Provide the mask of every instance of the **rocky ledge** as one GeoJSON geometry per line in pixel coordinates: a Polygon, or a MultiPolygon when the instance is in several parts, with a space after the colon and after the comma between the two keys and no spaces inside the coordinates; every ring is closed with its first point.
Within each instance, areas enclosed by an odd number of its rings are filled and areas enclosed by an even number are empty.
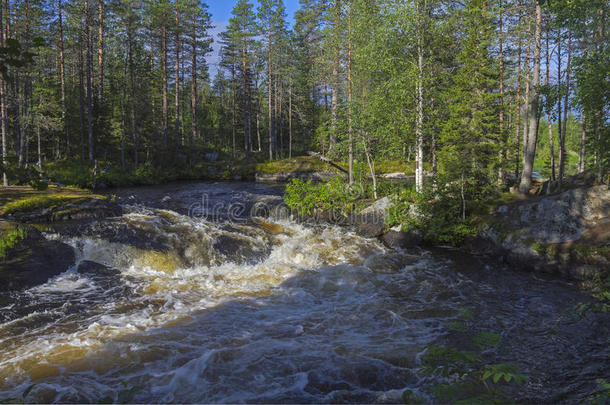
{"type": "Polygon", "coordinates": [[[15,290],[29,288],[44,283],[50,278],[67,270],[75,261],[74,249],[68,245],[55,240],[48,240],[34,227],[9,221],[0,221],[0,237],[3,247],[3,254],[0,258],[0,291],[15,290]]]}
{"type": "Polygon", "coordinates": [[[32,210],[16,212],[7,216],[8,219],[20,222],[31,223],[47,223],[71,220],[76,220],[99,219],[108,217],[119,216],[123,213],[121,207],[117,204],[101,198],[93,197],[86,201],[79,203],[71,203],[49,208],[43,208],[32,210]]]}
{"type": "Polygon", "coordinates": [[[476,253],[486,253],[500,256],[510,264],[516,267],[542,272],[558,274],[571,279],[586,280],[610,269],[610,191],[608,184],[570,189],[560,194],[542,197],[537,197],[500,206],[482,223],[477,236],[466,243],[465,248],[476,253]]]}
{"type": "MultiPolygon", "coordinates": [[[[461,247],[470,253],[494,256],[516,268],[539,272],[555,274],[565,278],[582,281],[594,278],[610,271],[610,190],[608,185],[576,187],[562,193],[553,195],[540,195],[498,206],[493,213],[482,219],[477,236],[466,240],[461,247]]],[[[403,231],[400,226],[388,228],[387,218],[391,202],[386,196],[356,214],[352,222],[360,236],[379,238],[389,248],[409,248],[419,245],[423,242],[421,234],[415,231],[403,231]]]]}

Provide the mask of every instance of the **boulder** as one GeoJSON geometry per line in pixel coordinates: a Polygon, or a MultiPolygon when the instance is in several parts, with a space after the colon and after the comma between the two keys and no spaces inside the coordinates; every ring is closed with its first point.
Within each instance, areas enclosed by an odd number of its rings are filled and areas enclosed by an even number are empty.
{"type": "MultiPolygon", "coordinates": [[[[560,194],[536,197],[499,206],[479,229],[477,240],[468,242],[466,247],[479,252],[483,246],[486,253],[493,251],[495,255],[504,257],[507,262],[516,267],[530,269],[541,272],[556,273],[571,279],[585,280],[608,268],[605,255],[608,249],[604,248],[610,242],[608,228],[610,224],[610,188],[606,185],[574,188],[560,194]]],[[[582,181],[586,183],[589,178],[585,177],[582,181]]],[[[550,182],[547,187],[553,187],[550,182]]]]}
{"type": "Polygon", "coordinates": [[[5,241],[10,231],[19,227],[24,228],[24,237],[19,239],[10,246],[5,248],[4,257],[0,257],[0,291],[4,291],[26,289],[44,283],[49,279],[67,270],[74,264],[75,254],[72,247],[59,241],[46,239],[38,230],[30,226],[17,224],[9,221],[0,221],[0,236],[5,241]]]}
{"type": "Polygon", "coordinates": [[[121,273],[116,269],[107,266],[96,262],[87,260],[83,260],[78,264],[77,271],[78,273],[99,276],[115,276],[121,273]]]}
{"type": "Polygon", "coordinates": [[[386,228],[386,219],[389,213],[389,209],[392,205],[392,203],[388,197],[384,197],[361,211],[355,216],[354,221],[357,230],[360,235],[366,237],[377,237],[382,235],[386,228]]]}
{"type": "Polygon", "coordinates": [[[395,249],[403,249],[415,247],[419,245],[422,241],[422,236],[420,232],[414,231],[403,231],[400,226],[392,228],[388,231],[384,233],[381,237],[382,242],[388,247],[395,249]]]}
{"type": "Polygon", "coordinates": [[[90,200],[76,204],[67,204],[51,208],[44,208],[31,211],[17,212],[13,214],[9,215],[9,219],[21,222],[34,223],[42,223],[57,222],[69,220],[76,220],[99,219],[122,215],[122,210],[120,206],[105,199],[97,198],[91,198],[90,200]]]}

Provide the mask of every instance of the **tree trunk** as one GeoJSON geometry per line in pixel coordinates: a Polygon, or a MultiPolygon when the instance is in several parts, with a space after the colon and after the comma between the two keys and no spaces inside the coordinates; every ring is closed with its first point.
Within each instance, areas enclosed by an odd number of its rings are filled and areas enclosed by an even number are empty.
{"type": "Polygon", "coordinates": [[[83,43],[82,45],[83,40],[82,35],[79,34],[79,51],[78,60],[79,82],[79,101],[80,123],[81,156],[81,160],[85,161],[85,109],[84,68],[83,43]]]}
{"type": "MultiPolygon", "coordinates": [[[[157,118],[155,100],[155,86],[153,85],[154,81],[154,54],[155,50],[154,43],[154,30],[152,24],[151,25],[149,32],[150,37],[149,42],[150,52],[149,56],[150,68],[150,84],[151,88],[150,95],[150,107],[152,126],[152,139],[157,140],[157,118]]],[[[148,146],[151,142],[147,142],[148,146]]],[[[148,153],[148,148],[147,149],[147,155],[148,153]]]]}
{"type": "Polygon", "coordinates": [[[235,159],[236,155],[236,102],[235,97],[236,99],[235,78],[235,67],[233,63],[231,66],[232,79],[231,77],[232,91],[232,148],[232,155],[235,159]]]}
{"type": "Polygon", "coordinates": [[[527,141],[530,128],[529,129],[530,119],[530,90],[532,86],[531,79],[531,25],[528,24],[527,36],[528,35],[526,60],[525,78],[525,100],[523,112],[523,121],[522,144],[523,155],[522,158],[522,165],[525,165],[527,145],[527,141]]]}
{"type": "Polygon", "coordinates": [[[192,35],[191,39],[192,43],[192,55],[191,78],[191,124],[191,146],[193,141],[197,138],[197,104],[197,44],[196,25],[195,14],[193,11],[192,22],[192,35]]]}
{"type": "Polygon", "coordinates": [[[565,72],[566,76],[565,83],[566,83],[565,88],[564,98],[563,125],[561,133],[561,137],[559,140],[560,144],[559,146],[560,150],[559,157],[560,158],[559,165],[559,189],[561,190],[563,180],[565,173],[565,158],[566,152],[565,143],[567,131],[568,107],[568,100],[570,89],[571,58],[571,31],[569,31],[568,36],[568,56],[567,67],[565,72]]]}
{"type": "Polygon", "coordinates": [[[103,93],[104,95],[104,29],[103,6],[103,0],[98,0],[98,67],[98,99],[100,114],[100,119],[103,115],[104,103],[103,93]]]}
{"type": "Polygon", "coordinates": [[[248,89],[249,85],[248,77],[247,54],[247,38],[245,35],[245,33],[248,27],[242,27],[244,34],[242,41],[242,62],[241,60],[242,68],[242,77],[244,96],[242,101],[242,105],[243,111],[242,111],[244,138],[244,147],[246,159],[248,156],[249,143],[248,134],[248,97],[249,93],[248,89]]]}
{"type": "Polygon", "coordinates": [[[37,163],[39,170],[42,170],[42,162],[41,143],[40,125],[38,122],[36,126],[37,140],[37,151],[38,163],[37,163]]]}
{"type": "Polygon", "coordinates": [[[165,21],[161,28],[161,42],[162,64],[162,143],[164,151],[167,151],[168,145],[168,77],[167,60],[168,56],[167,45],[167,29],[165,21]]]}
{"type": "Polygon", "coordinates": [[[375,200],[378,198],[377,191],[377,184],[376,177],[374,160],[372,158],[367,145],[366,138],[365,140],[363,135],[362,139],[365,155],[369,169],[370,174],[372,179],[373,187],[373,196],[375,200]]]}
{"type": "Polygon", "coordinates": [[[528,195],[531,184],[533,167],[536,150],[539,109],[538,111],[539,96],[538,92],[540,83],[540,63],[542,12],[540,3],[536,1],[535,39],[534,54],[534,61],[533,84],[531,90],[530,110],[528,139],[526,144],[524,164],[521,181],[519,188],[520,192],[528,195]]]}
{"type": "MultiPolygon", "coordinates": [[[[554,141],[552,129],[552,117],[551,113],[552,109],[549,102],[547,102],[548,114],[547,112],[548,122],[548,127],[549,143],[551,166],[551,180],[555,181],[556,178],[555,173],[555,162],[554,145],[554,141]]],[[[550,49],[549,45],[550,27],[550,22],[547,26],[546,45],[546,70],[545,83],[547,87],[550,85],[550,49]]]]}
{"type": "Polygon", "coordinates": [[[267,40],[268,52],[267,56],[268,80],[268,104],[269,138],[269,160],[273,159],[273,153],[275,149],[274,140],[275,139],[274,132],[274,122],[272,100],[273,89],[272,82],[273,84],[272,75],[272,48],[271,31],[270,27],[267,36],[267,40]]]}
{"type": "Polygon", "coordinates": [[[586,137],[586,115],[584,110],[582,116],[582,126],[580,139],[579,160],[578,165],[578,169],[579,173],[585,172],[585,159],[586,137]]]}
{"type": "Polygon", "coordinates": [[[292,79],[290,79],[289,92],[289,106],[288,115],[289,135],[289,158],[293,157],[292,156],[292,79]]]}
{"type": "Polygon", "coordinates": [[[347,67],[348,101],[348,177],[349,185],[354,183],[353,168],[354,158],[353,151],[353,139],[352,116],[352,80],[351,76],[352,64],[352,49],[351,28],[352,6],[350,3],[348,14],[348,58],[347,67]]]}
{"type": "MultiPolygon", "coordinates": [[[[520,120],[521,116],[521,83],[522,71],[521,67],[522,51],[522,42],[521,35],[519,35],[518,48],[517,78],[516,100],[515,117],[515,137],[514,141],[515,151],[515,178],[518,179],[520,171],[520,130],[521,124],[520,120]]],[[[519,17],[519,26],[521,22],[521,17],[519,17]]]]}
{"type": "Polygon", "coordinates": [[[418,0],[417,4],[418,8],[417,13],[417,17],[420,21],[419,23],[417,43],[418,65],[417,63],[418,73],[416,85],[417,89],[417,108],[416,131],[416,155],[415,170],[416,192],[420,194],[423,190],[424,179],[423,160],[423,135],[424,113],[424,109],[423,105],[424,101],[423,87],[424,63],[423,34],[422,22],[421,21],[423,11],[419,9],[420,5],[418,0]]]}
{"type": "Polygon", "coordinates": [[[332,74],[333,83],[332,83],[331,106],[331,129],[329,143],[329,153],[333,152],[336,142],[337,121],[338,115],[338,103],[339,81],[339,74],[340,54],[339,50],[340,28],[340,0],[334,0],[334,7],[335,14],[334,23],[334,38],[333,51],[332,74]]]}
{"type": "Polygon", "coordinates": [[[498,174],[498,183],[502,186],[504,177],[504,158],[506,151],[505,146],[504,123],[504,65],[503,42],[503,28],[502,1],[500,0],[499,33],[499,90],[500,104],[499,119],[500,141],[500,147],[498,159],[499,159],[498,174]]]}
{"type": "Polygon", "coordinates": [[[68,128],[66,120],[67,116],[66,94],[65,87],[65,65],[64,46],[63,23],[63,19],[62,0],[58,0],[59,45],[60,69],[61,100],[61,104],[62,110],[61,114],[63,131],[66,137],[66,157],[69,158],[70,152],[70,140],[68,128]]]}
{"type": "Polygon", "coordinates": [[[85,14],[86,50],[86,73],[87,107],[88,149],[88,156],[89,160],[93,160],[94,143],[93,132],[93,114],[92,85],[92,29],[89,5],[89,0],[84,0],[85,14]]]}
{"type": "MultiPolygon", "coordinates": [[[[283,126],[282,111],[283,99],[282,101],[283,92],[282,83],[278,77],[279,84],[277,85],[279,98],[278,107],[278,113],[277,117],[278,123],[278,128],[279,142],[280,146],[279,149],[280,153],[280,157],[283,158],[283,154],[285,150],[284,147],[283,126]]],[[[280,63],[281,65],[281,60],[280,63]]]]}
{"type": "Polygon", "coordinates": [[[175,8],[175,30],[174,34],[175,50],[175,95],[174,100],[175,108],[174,131],[174,141],[176,147],[181,137],[180,136],[179,120],[180,112],[180,96],[179,98],[180,81],[180,34],[179,1],[176,1],[175,8]]]}
{"type": "Polygon", "coordinates": [[[562,177],[562,171],[561,167],[563,163],[563,159],[561,146],[562,132],[562,108],[561,85],[561,66],[562,62],[561,53],[561,31],[560,27],[557,31],[557,86],[558,90],[557,95],[557,114],[558,130],[559,154],[559,176],[562,177]]]}
{"type": "Polygon", "coordinates": [[[139,166],[139,134],[137,129],[135,108],[136,100],[135,93],[136,95],[136,86],[133,55],[133,28],[131,22],[130,22],[127,29],[128,39],[128,58],[130,82],[130,114],[131,128],[134,145],[134,163],[136,170],[139,166]]]}
{"type": "MultiPolygon", "coordinates": [[[[2,142],[2,162],[5,168],[8,164],[7,126],[6,95],[6,83],[4,79],[0,77],[0,114],[2,142]]],[[[4,47],[5,43],[5,28],[3,22],[3,8],[0,3],[0,47],[4,47]]],[[[4,187],[8,186],[8,178],[5,170],[3,170],[3,185],[4,187]]]]}

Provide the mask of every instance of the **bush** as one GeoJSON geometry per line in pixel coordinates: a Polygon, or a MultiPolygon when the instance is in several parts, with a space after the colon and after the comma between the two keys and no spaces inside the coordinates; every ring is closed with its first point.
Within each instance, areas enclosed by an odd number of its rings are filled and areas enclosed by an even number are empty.
{"type": "MultiPolygon", "coordinates": [[[[510,397],[504,390],[511,385],[520,386],[528,380],[528,376],[520,372],[516,365],[509,363],[492,363],[488,350],[501,345],[502,336],[492,331],[477,331],[472,320],[474,316],[469,310],[463,309],[458,319],[446,324],[452,331],[448,334],[454,336],[460,343],[460,347],[431,344],[427,345],[419,370],[424,376],[433,378],[439,382],[423,388],[434,396],[434,402],[443,403],[485,404],[496,403],[507,403],[510,397]]],[[[412,402],[414,396],[411,390],[402,394],[406,403],[412,402]]]]}
{"type": "Polygon", "coordinates": [[[390,225],[402,225],[405,230],[412,229],[419,230],[427,241],[438,243],[447,243],[458,246],[465,238],[476,235],[475,219],[473,215],[482,211],[487,205],[487,201],[496,196],[496,190],[491,186],[473,179],[466,179],[463,183],[459,181],[449,181],[441,176],[437,176],[433,181],[426,184],[421,194],[417,194],[413,188],[403,188],[393,197],[394,205],[391,209],[388,221],[390,225]]]}
{"type": "Polygon", "coordinates": [[[314,183],[310,180],[305,182],[299,179],[293,179],[286,187],[284,197],[284,201],[291,210],[295,211],[300,215],[311,215],[318,209],[325,211],[331,211],[347,216],[352,213],[356,205],[362,204],[364,194],[363,189],[358,183],[351,186],[345,183],[340,178],[336,178],[327,182],[319,183],[314,183]]]}
{"type": "Polygon", "coordinates": [[[19,243],[19,242],[27,237],[27,230],[22,227],[18,227],[9,231],[6,236],[0,239],[0,255],[2,258],[6,258],[6,254],[8,249],[12,248],[19,243]]]}

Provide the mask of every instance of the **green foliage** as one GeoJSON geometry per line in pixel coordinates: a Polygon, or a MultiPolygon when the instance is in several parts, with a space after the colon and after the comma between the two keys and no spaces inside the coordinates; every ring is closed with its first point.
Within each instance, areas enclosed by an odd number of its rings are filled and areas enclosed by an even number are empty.
{"type": "Polygon", "coordinates": [[[610,276],[603,279],[599,275],[594,281],[595,285],[593,288],[592,294],[593,302],[584,303],[582,302],[577,304],[573,309],[576,315],[577,319],[581,319],[587,316],[588,313],[606,313],[610,312],[610,276]]]}
{"type": "Polygon", "coordinates": [[[434,242],[447,243],[458,246],[465,238],[476,234],[476,227],[470,213],[476,209],[478,201],[486,199],[489,190],[478,186],[475,181],[471,180],[447,182],[441,175],[434,182],[426,184],[422,193],[418,195],[410,191],[406,191],[397,198],[395,206],[391,210],[390,220],[395,223],[402,224],[404,228],[421,230],[425,239],[434,242]]]}
{"type": "Polygon", "coordinates": [[[284,196],[284,200],[288,207],[297,213],[301,216],[308,215],[312,215],[316,210],[331,211],[335,214],[346,216],[353,212],[355,204],[362,204],[363,188],[357,184],[350,186],[346,184],[339,178],[336,178],[327,182],[319,183],[314,183],[310,180],[305,182],[298,179],[293,179],[286,187],[284,196]]]}
{"type": "Polygon", "coordinates": [[[306,173],[320,171],[320,172],[325,171],[338,172],[337,169],[315,157],[309,156],[300,156],[287,159],[263,162],[256,165],[256,172],[262,174],[273,174],[285,172],[288,173],[306,173]]]}
{"type": "Polygon", "coordinates": [[[27,237],[27,230],[22,227],[17,227],[17,228],[9,231],[0,241],[0,256],[6,259],[7,250],[16,246],[19,242],[27,237]]]}
{"type": "Polygon", "coordinates": [[[596,380],[599,385],[597,391],[593,394],[588,403],[591,405],[606,405],[610,403],[610,383],[606,380],[601,378],[596,380]]]}
{"type": "Polygon", "coordinates": [[[435,402],[446,403],[505,403],[508,399],[503,388],[509,384],[521,385],[527,381],[527,376],[521,374],[516,366],[511,363],[493,363],[488,357],[487,350],[497,346],[501,343],[502,336],[489,331],[480,331],[472,335],[472,312],[464,312],[448,326],[459,334],[464,334],[470,338],[470,348],[466,349],[434,344],[427,345],[421,364],[420,371],[424,376],[438,378],[441,382],[425,388],[434,396],[435,402]]]}
{"type": "MultiPolygon", "coordinates": [[[[4,80],[10,80],[8,73],[8,67],[17,68],[23,68],[33,63],[36,54],[26,49],[20,41],[12,38],[5,39],[5,46],[0,47],[0,73],[4,80]]],[[[46,43],[43,38],[37,37],[32,40],[33,46],[42,46],[46,43]]]]}

